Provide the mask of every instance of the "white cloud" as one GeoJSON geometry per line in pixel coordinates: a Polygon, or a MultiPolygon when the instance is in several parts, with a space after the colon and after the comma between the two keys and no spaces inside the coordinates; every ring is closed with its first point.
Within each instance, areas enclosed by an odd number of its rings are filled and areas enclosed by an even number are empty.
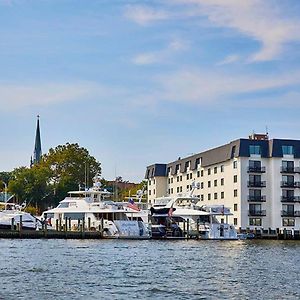
{"type": "Polygon", "coordinates": [[[231,28],[262,43],[262,47],[258,52],[253,54],[248,61],[263,61],[275,59],[281,54],[285,45],[294,41],[300,41],[300,33],[298,29],[300,26],[300,21],[297,19],[293,19],[286,16],[279,9],[279,7],[272,7],[270,1],[256,0],[209,0],[176,0],[177,3],[188,5],[194,5],[199,15],[203,15],[208,17],[209,21],[217,26],[231,28]]]}
{"type": "Polygon", "coordinates": [[[174,38],[168,45],[166,48],[158,51],[149,52],[137,54],[132,60],[133,63],[139,65],[148,65],[158,63],[163,63],[168,62],[169,58],[175,54],[186,50],[189,48],[189,43],[178,38],[174,38]]]}
{"type": "Polygon", "coordinates": [[[276,76],[248,75],[240,75],[242,74],[231,75],[223,73],[217,73],[209,71],[202,72],[198,70],[186,70],[178,72],[156,78],[161,86],[161,98],[171,101],[186,102],[205,104],[213,104],[213,102],[226,104],[229,97],[241,94],[254,93],[265,91],[270,91],[274,89],[289,87],[300,84],[300,72],[296,73],[292,72],[288,74],[276,74],[276,76]]]}
{"type": "Polygon", "coordinates": [[[248,62],[265,61],[276,59],[282,54],[287,44],[300,41],[300,23],[299,19],[292,18],[286,15],[279,3],[274,7],[274,2],[261,0],[173,0],[166,3],[165,10],[157,10],[147,6],[128,6],[126,12],[126,16],[130,19],[141,25],[145,25],[151,22],[160,21],[172,18],[181,19],[193,17],[206,17],[210,23],[215,26],[232,29],[261,43],[261,49],[248,58],[248,62]],[[176,12],[174,8],[177,8],[176,12]]]}
{"type": "Polygon", "coordinates": [[[219,65],[224,65],[234,63],[240,60],[240,56],[235,54],[231,54],[233,55],[230,55],[226,57],[221,61],[218,63],[216,64],[219,65]]]}
{"type": "Polygon", "coordinates": [[[104,88],[95,84],[86,82],[75,82],[72,84],[48,83],[34,84],[22,84],[0,83],[0,92],[1,96],[0,101],[1,110],[15,110],[34,105],[42,106],[60,103],[70,101],[74,101],[96,94],[103,94],[107,93],[104,88]]]}
{"type": "Polygon", "coordinates": [[[152,8],[147,6],[137,5],[127,5],[125,9],[125,17],[141,25],[146,25],[155,21],[160,21],[165,20],[169,18],[169,14],[166,11],[158,10],[152,8]]]}

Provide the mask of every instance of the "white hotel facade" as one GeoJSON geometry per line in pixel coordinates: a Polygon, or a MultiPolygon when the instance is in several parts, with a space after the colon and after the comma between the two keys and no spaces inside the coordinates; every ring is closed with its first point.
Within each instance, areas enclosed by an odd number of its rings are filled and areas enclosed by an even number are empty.
{"type": "Polygon", "coordinates": [[[247,139],[239,139],[219,147],[165,164],[154,164],[147,167],[145,176],[148,181],[148,200],[151,205],[156,197],[173,196],[177,194],[184,194],[191,190],[192,181],[199,182],[200,188],[195,190],[194,195],[199,196],[199,205],[223,205],[230,208],[233,214],[228,221],[237,227],[255,229],[255,228],[272,229],[282,228],[291,229],[300,229],[300,140],[273,139],[269,140],[267,135],[254,134],[247,139]]]}

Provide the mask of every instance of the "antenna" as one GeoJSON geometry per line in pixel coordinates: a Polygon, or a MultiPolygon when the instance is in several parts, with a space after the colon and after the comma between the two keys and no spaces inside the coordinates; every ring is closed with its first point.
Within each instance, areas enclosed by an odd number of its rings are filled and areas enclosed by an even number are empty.
{"type": "Polygon", "coordinates": [[[270,134],[268,132],[268,126],[266,124],[266,135],[270,134]]]}

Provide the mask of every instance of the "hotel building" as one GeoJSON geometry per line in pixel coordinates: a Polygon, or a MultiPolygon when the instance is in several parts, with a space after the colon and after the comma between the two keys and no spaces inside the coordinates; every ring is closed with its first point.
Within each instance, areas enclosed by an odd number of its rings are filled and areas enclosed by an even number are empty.
{"type": "Polygon", "coordinates": [[[267,135],[253,134],[247,139],[242,138],[216,148],[165,164],[158,163],[148,166],[145,177],[148,181],[148,200],[151,205],[156,197],[173,196],[177,194],[184,194],[190,191],[193,180],[200,188],[195,190],[194,195],[199,197],[199,205],[223,205],[231,209],[232,215],[228,221],[237,227],[255,229],[253,228],[274,229],[279,228],[300,229],[300,140],[275,139],[269,140],[267,135]]]}

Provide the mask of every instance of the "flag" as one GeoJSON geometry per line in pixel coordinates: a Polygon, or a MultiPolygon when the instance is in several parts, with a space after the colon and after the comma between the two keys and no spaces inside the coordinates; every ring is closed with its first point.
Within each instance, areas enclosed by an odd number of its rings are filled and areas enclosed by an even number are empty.
{"type": "Polygon", "coordinates": [[[130,198],[127,204],[127,208],[128,207],[134,210],[139,211],[140,211],[140,210],[133,200],[134,199],[130,198]]]}

